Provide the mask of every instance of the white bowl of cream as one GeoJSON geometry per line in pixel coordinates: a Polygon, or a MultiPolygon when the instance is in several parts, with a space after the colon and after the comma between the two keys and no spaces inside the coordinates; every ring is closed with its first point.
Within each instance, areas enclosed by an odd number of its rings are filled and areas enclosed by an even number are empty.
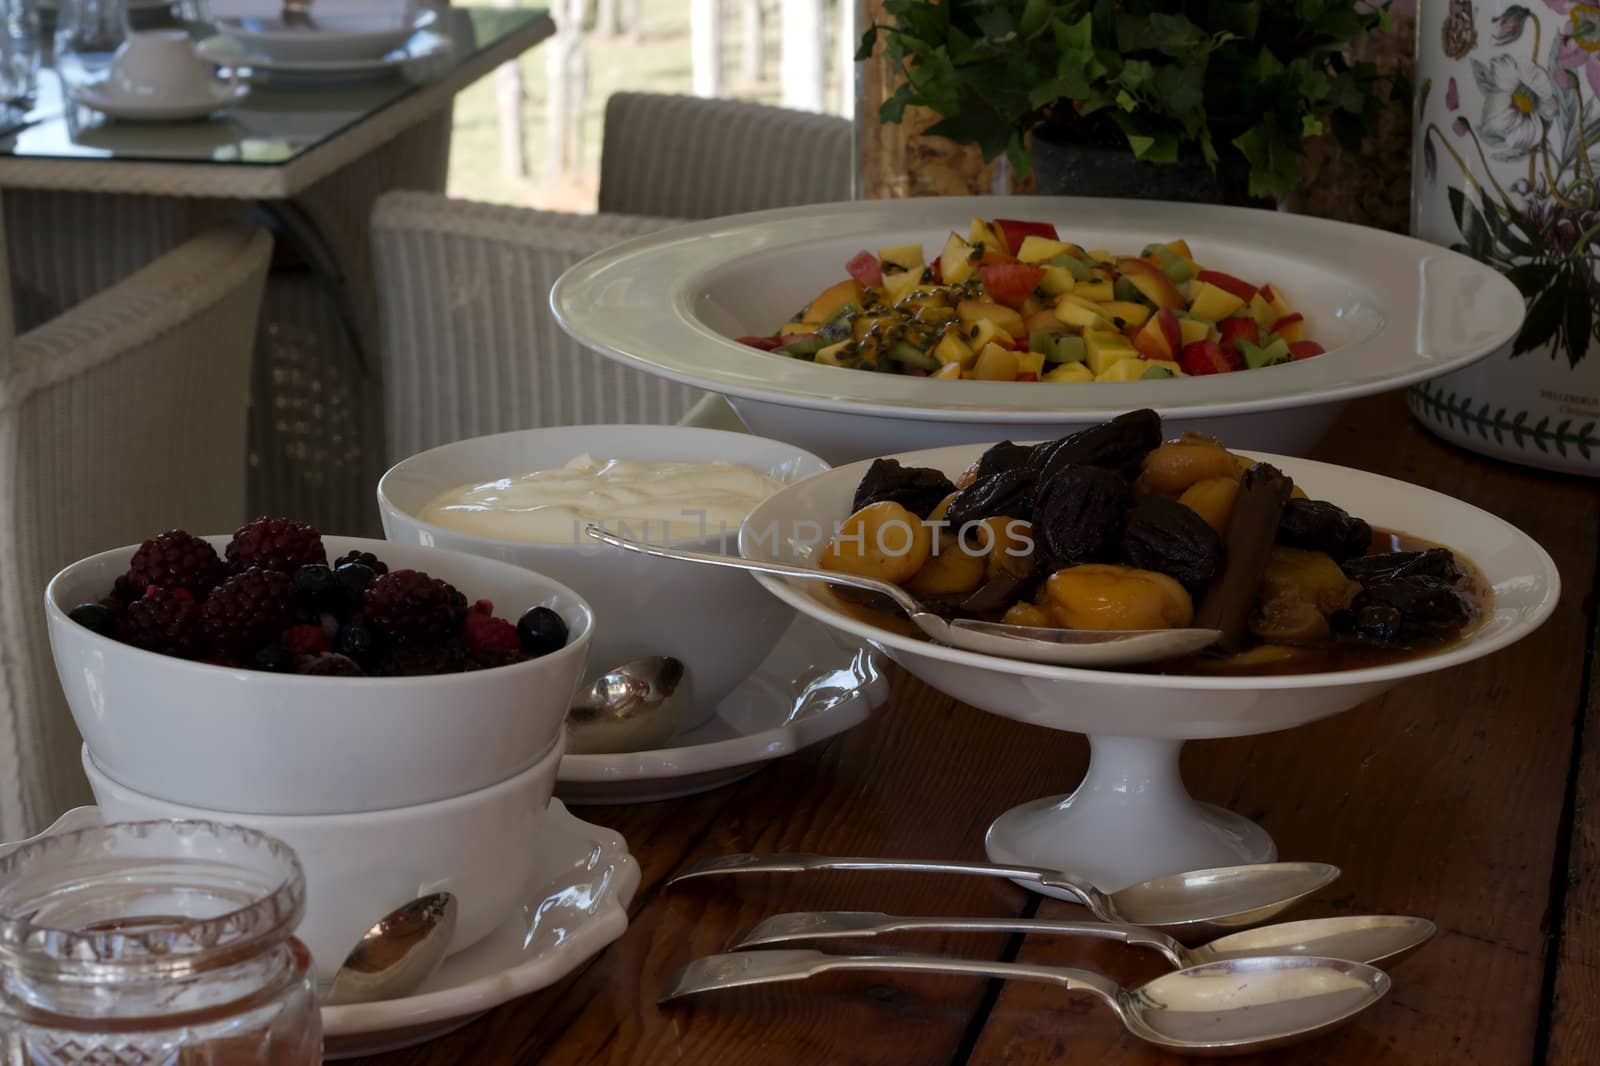
{"type": "Polygon", "coordinates": [[[686,427],[643,425],[592,425],[523,430],[455,442],[406,458],[383,475],[376,492],[386,536],[389,540],[446,547],[516,563],[570,585],[589,602],[597,622],[588,665],[591,678],[636,657],[668,654],[684,661],[695,709],[685,728],[711,717],[719,701],[758,667],[792,620],[794,613],[743,572],[633,554],[582,538],[582,525],[591,520],[634,538],[736,555],[738,528],[747,513],[779,487],[829,469],[820,458],[790,445],[746,434],[686,427]]]}

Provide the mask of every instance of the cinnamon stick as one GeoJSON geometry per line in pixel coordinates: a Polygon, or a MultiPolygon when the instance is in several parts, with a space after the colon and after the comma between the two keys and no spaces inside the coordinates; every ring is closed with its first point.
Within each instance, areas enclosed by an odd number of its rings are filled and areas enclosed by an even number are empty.
{"type": "Polygon", "coordinates": [[[1226,555],[1221,573],[1212,581],[1196,612],[1194,626],[1218,629],[1223,633],[1216,646],[1230,655],[1241,650],[1251,612],[1274,545],[1282,514],[1294,486],[1291,479],[1270,465],[1259,462],[1245,471],[1229,522],[1225,542],[1226,555]]]}

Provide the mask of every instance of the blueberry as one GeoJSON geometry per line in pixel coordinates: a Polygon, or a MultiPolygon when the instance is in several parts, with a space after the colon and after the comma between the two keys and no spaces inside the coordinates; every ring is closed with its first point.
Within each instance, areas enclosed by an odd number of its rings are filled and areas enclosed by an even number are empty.
{"type": "Polygon", "coordinates": [[[363,618],[356,617],[344,624],[339,630],[333,641],[333,650],[361,664],[367,663],[377,651],[377,636],[363,618]]]}
{"type": "Polygon", "coordinates": [[[294,583],[298,591],[315,599],[330,589],[335,583],[334,571],[324,564],[307,564],[299,567],[294,574],[294,583]]]}
{"type": "Polygon", "coordinates": [[[363,563],[357,562],[350,562],[339,566],[334,572],[335,576],[340,584],[346,588],[358,591],[363,591],[373,583],[377,576],[373,568],[363,563]]]}
{"type": "Polygon", "coordinates": [[[114,636],[116,629],[115,617],[109,609],[98,603],[89,602],[78,605],[69,612],[69,619],[104,636],[114,636]]]}
{"type": "Polygon", "coordinates": [[[523,649],[530,658],[536,658],[558,650],[565,646],[569,637],[568,627],[560,615],[549,607],[537,606],[526,611],[519,619],[516,628],[523,649]]]}
{"type": "Polygon", "coordinates": [[[254,656],[254,665],[261,670],[271,672],[288,673],[294,671],[295,655],[282,645],[274,643],[261,648],[254,656]]]}

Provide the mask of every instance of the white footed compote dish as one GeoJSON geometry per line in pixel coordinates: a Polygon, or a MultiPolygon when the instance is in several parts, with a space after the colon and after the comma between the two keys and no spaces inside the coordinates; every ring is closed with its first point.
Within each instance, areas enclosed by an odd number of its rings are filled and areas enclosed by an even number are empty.
{"type": "MultiPolygon", "coordinates": [[[[990,713],[1049,728],[1088,734],[1092,754],[1086,777],[1072,794],[1040,799],[1005,812],[989,827],[986,852],[994,863],[1067,871],[1109,891],[1169,873],[1275,860],[1277,847],[1263,829],[1237,814],[1193,800],[1179,775],[1179,750],[1187,740],[1235,737],[1292,728],[1353,708],[1407,679],[1477,659],[1528,635],[1549,616],[1557,600],[1560,581],[1550,556],[1516,527],[1461,501],[1400,481],[1304,459],[1260,455],[1314,500],[1328,500],[1375,527],[1446,546],[1475,566],[1493,598],[1480,620],[1434,651],[1352,668],[1249,676],[1072,668],[993,657],[941,645],[887,626],[872,612],[848,606],[817,586],[763,575],[757,580],[801,612],[880,647],[902,667],[934,687],[990,713]]],[[[835,528],[852,513],[854,494],[870,464],[863,462],[838,468],[789,487],[753,512],[740,534],[741,553],[748,558],[814,567],[822,550],[815,530],[835,528]]],[[[895,456],[904,466],[936,468],[955,481],[985,452],[983,446],[955,446],[895,456]]]]}
{"type": "Polygon", "coordinates": [[[1218,433],[1235,446],[1301,454],[1325,431],[1347,399],[1391,390],[1456,370],[1490,354],[1515,335],[1525,311],[1518,291],[1491,268],[1441,247],[1378,230],[1278,212],[1190,204],[1063,197],[966,197],[860,201],[789,208],[692,223],[619,243],[570,268],[551,291],[552,308],[566,330],[583,343],[632,367],[726,395],[752,432],[793,443],[835,463],[935,444],[1052,437],[1127,410],[1148,406],[1167,418],[1171,429],[1218,433]],[[853,370],[756,350],[736,338],[772,335],[825,287],[846,278],[845,265],[856,253],[919,243],[930,263],[952,230],[965,234],[972,218],[1054,222],[1063,241],[1132,256],[1147,244],[1185,239],[1205,266],[1280,287],[1327,354],[1257,370],[1178,379],[1087,383],[950,380],[853,370]]]}

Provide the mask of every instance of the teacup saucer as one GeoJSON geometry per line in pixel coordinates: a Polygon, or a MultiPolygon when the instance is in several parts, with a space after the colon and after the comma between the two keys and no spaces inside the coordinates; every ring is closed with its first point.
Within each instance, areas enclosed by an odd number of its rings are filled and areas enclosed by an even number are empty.
{"type": "MultiPolygon", "coordinates": [[[[398,1000],[323,1008],[324,1058],[333,1059],[372,1055],[425,1042],[460,1027],[498,1005],[556,983],[621,936],[628,924],[627,907],[639,885],[639,868],[619,834],[573,817],[559,800],[553,800],[540,828],[535,869],[522,905],[485,939],[447,959],[413,996],[398,1000]]],[[[98,807],[79,807],[66,813],[39,837],[100,825],[98,807]]],[[[2,855],[18,844],[0,845],[2,855]]]]}
{"type": "Polygon", "coordinates": [[[196,98],[176,98],[161,96],[131,96],[112,91],[102,81],[73,87],[69,94],[74,101],[120,120],[150,122],[188,120],[202,118],[245,99],[251,90],[247,82],[230,83],[214,82],[209,86],[206,95],[196,98]]]}
{"type": "Polygon", "coordinates": [[[561,763],[555,791],[571,804],[643,802],[686,796],[740,780],[774,760],[827,740],[862,723],[890,695],[886,659],[873,648],[804,618],[797,618],[760,667],[718,704],[715,718],[678,736],[665,748],[614,754],[565,754],[561,763]]]}

